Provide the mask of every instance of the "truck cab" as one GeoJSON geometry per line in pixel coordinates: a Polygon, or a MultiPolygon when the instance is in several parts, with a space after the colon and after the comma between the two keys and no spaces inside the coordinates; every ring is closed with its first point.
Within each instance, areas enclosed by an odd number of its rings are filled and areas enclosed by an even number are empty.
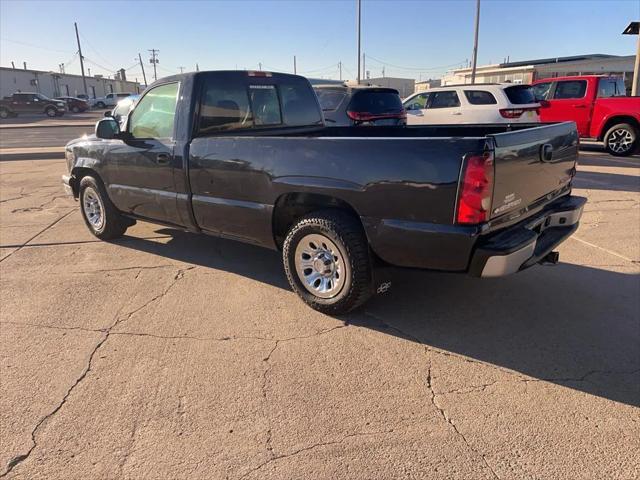
{"type": "Polygon", "coordinates": [[[618,77],[588,75],[586,76],[562,77],[540,79],[533,83],[534,96],[541,103],[540,118],[542,122],[574,121],[581,138],[604,142],[605,149],[612,155],[625,156],[633,154],[640,144],[640,97],[627,97],[623,79],[618,77]]]}

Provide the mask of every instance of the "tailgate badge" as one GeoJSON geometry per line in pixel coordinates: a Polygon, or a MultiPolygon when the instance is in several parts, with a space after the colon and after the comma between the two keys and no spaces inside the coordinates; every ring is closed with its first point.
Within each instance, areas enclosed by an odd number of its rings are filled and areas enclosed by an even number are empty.
{"type": "Polygon", "coordinates": [[[505,196],[503,201],[503,205],[493,210],[494,214],[502,213],[515,207],[521,204],[522,200],[521,198],[516,198],[515,193],[510,193],[505,196]]]}

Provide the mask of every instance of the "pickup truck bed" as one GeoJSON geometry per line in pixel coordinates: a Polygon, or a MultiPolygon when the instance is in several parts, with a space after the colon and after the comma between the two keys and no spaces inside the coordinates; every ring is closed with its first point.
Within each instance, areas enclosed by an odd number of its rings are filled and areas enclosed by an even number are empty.
{"type": "MultiPolygon", "coordinates": [[[[96,179],[90,195],[101,197],[102,209],[120,221],[115,233],[122,233],[130,219],[148,220],[283,250],[287,274],[294,290],[314,308],[333,313],[345,312],[363,302],[371,291],[373,258],[393,265],[468,273],[482,277],[510,274],[544,259],[549,252],[576,229],[585,199],[569,196],[577,157],[578,138],[574,123],[546,125],[471,125],[412,127],[324,127],[321,121],[306,125],[198,133],[198,96],[206,84],[231,79],[262,90],[300,77],[278,74],[267,77],[252,77],[243,72],[212,72],[177,76],[157,83],[161,87],[179,81],[181,101],[177,101],[173,139],[136,138],[106,119],[98,123],[96,139],[79,139],[66,146],[70,173],[63,178],[71,193],[83,200],[83,182],[86,176],[96,179]],[[100,125],[109,123],[115,134],[100,132],[100,125]],[[298,246],[308,241],[311,261],[298,246]],[[324,261],[330,273],[322,270],[324,261]],[[316,239],[327,238],[327,245],[316,239]]],[[[82,200],[84,218],[95,235],[103,237],[103,231],[92,227],[90,209],[82,200]]],[[[136,109],[130,114],[128,129],[135,131],[136,109]]],[[[144,96],[135,109],[144,108],[144,96]]]]}

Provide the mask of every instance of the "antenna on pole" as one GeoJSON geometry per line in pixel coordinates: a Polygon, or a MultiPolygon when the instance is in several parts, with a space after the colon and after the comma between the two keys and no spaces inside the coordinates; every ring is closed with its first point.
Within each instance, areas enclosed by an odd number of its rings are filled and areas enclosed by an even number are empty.
{"type": "Polygon", "coordinates": [[[78,52],[80,61],[81,71],[83,83],[84,90],[84,94],[87,95],[87,87],[84,69],[84,58],[82,54],[77,24],[75,21],[74,24],[76,36],[78,48],[78,52]]]}
{"type": "MultiPolygon", "coordinates": [[[[357,51],[358,55],[357,78],[357,83],[360,84],[361,78],[361,65],[360,61],[361,55],[361,0],[357,0],[357,51]]],[[[364,55],[363,58],[364,60],[364,55]]]]}
{"type": "Polygon", "coordinates": [[[157,81],[157,71],[156,67],[159,62],[157,58],[157,54],[159,53],[159,50],[154,49],[150,49],[147,51],[151,52],[152,58],[151,56],[150,63],[154,64],[153,65],[154,71],[154,81],[157,81]]]}
{"type": "Polygon", "coordinates": [[[478,39],[479,29],[480,5],[480,0],[476,0],[476,7],[475,26],[474,41],[472,61],[471,84],[475,84],[476,71],[477,61],[478,39]]]}

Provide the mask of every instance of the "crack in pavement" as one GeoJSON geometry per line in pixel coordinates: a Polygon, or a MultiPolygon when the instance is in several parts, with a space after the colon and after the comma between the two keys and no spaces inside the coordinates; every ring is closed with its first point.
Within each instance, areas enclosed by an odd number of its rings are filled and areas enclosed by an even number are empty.
{"type": "Polygon", "coordinates": [[[437,395],[433,386],[432,369],[431,359],[430,361],[427,373],[426,385],[431,395],[430,401],[440,413],[443,418],[453,429],[457,435],[461,438],[468,448],[470,450],[479,457],[481,458],[483,463],[488,470],[492,473],[493,477],[499,480],[500,478],[488,462],[485,456],[471,445],[466,437],[457,427],[444,408],[436,401],[437,395]]]}
{"type": "Polygon", "coordinates": [[[88,274],[110,272],[124,271],[135,270],[139,270],[138,275],[144,270],[149,270],[163,268],[174,268],[178,266],[170,264],[168,265],[146,266],[135,266],[118,268],[102,269],[83,271],[73,271],[70,273],[88,274]]]}
{"type": "Polygon", "coordinates": [[[76,210],[75,207],[54,221],[43,229],[27,240],[27,241],[20,245],[17,245],[18,248],[5,257],[0,260],[0,262],[4,261],[15,253],[19,251],[23,248],[30,242],[36,238],[68,216],[76,210]]]}
{"type": "Polygon", "coordinates": [[[176,283],[184,276],[185,272],[197,268],[196,265],[185,269],[180,269],[174,277],[173,282],[159,294],[150,299],[141,306],[129,312],[123,316],[119,315],[124,307],[120,307],[114,316],[114,320],[111,325],[102,332],[102,337],[94,347],[89,356],[87,364],[81,374],[69,388],[58,405],[49,413],[40,419],[31,432],[31,445],[26,453],[19,454],[10,459],[6,467],[4,472],[0,474],[0,478],[4,478],[18,465],[26,460],[37,446],[37,442],[36,435],[41,426],[56,414],[64,405],[73,391],[86,377],[91,370],[94,356],[110,337],[111,330],[120,324],[130,319],[131,317],[167,294],[176,283]]]}
{"type": "Polygon", "coordinates": [[[276,455],[243,474],[238,480],[241,480],[263,468],[267,465],[273,462],[281,459],[288,458],[313,449],[332,445],[339,444],[350,438],[359,437],[382,435],[394,432],[394,429],[387,429],[387,430],[367,432],[358,432],[345,435],[339,439],[323,442],[316,443],[299,449],[289,453],[276,455]]]}

